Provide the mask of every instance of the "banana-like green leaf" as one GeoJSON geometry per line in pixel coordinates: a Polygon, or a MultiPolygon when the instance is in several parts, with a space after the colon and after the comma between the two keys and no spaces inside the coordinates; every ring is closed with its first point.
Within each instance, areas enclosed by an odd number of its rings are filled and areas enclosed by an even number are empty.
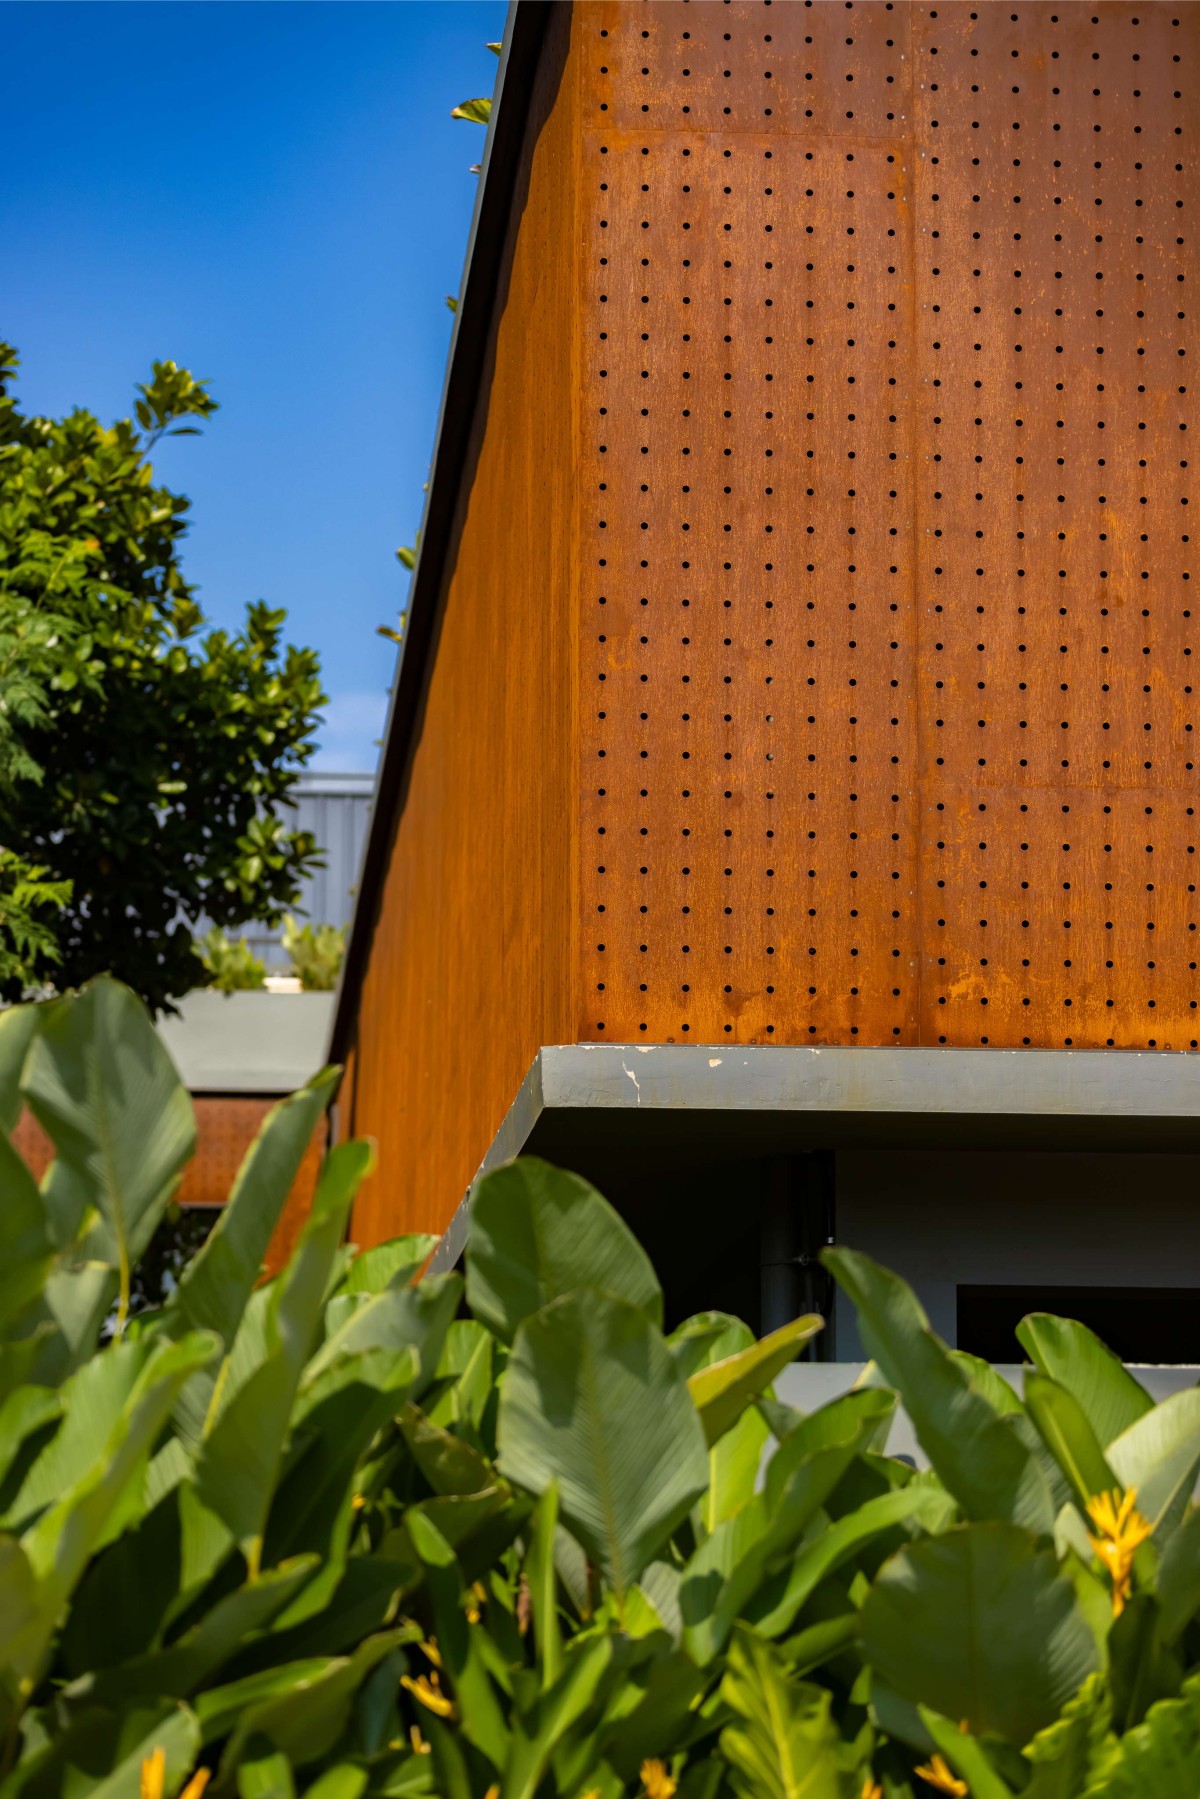
{"type": "Polygon", "coordinates": [[[176,1344],[156,1344],[109,1433],[101,1454],[77,1482],[52,1505],[24,1535],[21,1546],[37,1583],[37,1609],[23,1628],[15,1629],[7,1619],[0,1622],[0,1665],[7,1664],[19,1682],[31,1681],[63,1610],[115,1516],[144,1477],[149,1454],[184,1382],[217,1353],[218,1341],[206,1333],[193,1333],[176,1344]]]}
{"type": "Polygon", "coordinates": [[[495,1484],[495,1474],[487,1460],[463,1440],[433,1424],[416,1405],[410,1403],[398,1411],[397,1421],[418,1466],[437,1494],[478,1494],[495,1484]]]}
{"type": "Polygon", "coordinates": [[[48,1008],[32,1004],[25,1004],[6,1008],[0,1014],[0,1133],[9,1136],[16,1127],[25,1104],[21,1083],[30,1045],[48,1008]]]}
{"type": "Polygon", "coordinates": [[[60,1243],[69,1243],[90,1217],[79,1252],[81,1260],[104,1262],[118,1270],[123,1318],[130,1278],[163,1213],[195,1145],[195,1125],[190,1098],[142,1003],[127,988],[103,976],[81,993],[49,1006],[27,1056],[23,1077],[25,1098],[57,1150],[43,1189],[60,1243]]]}
{"type": "Polygon", "coordinates": [[[1175,1528],[1195,1487],[1200,1465],[1200,1388],[1194,1387],[1175,1393],[1148,1411],[1107,1445],[1106,1460],[1123,1488],[1137,1490],[1137,1510],[1152,1523],[1160,1542],[1175,1528]]]}
{"type": "Polygon", "coordinates": [[[861,1610],[863,1654],[876,1675],[903,1699],[963,1722],[977,1736],[995,1732],[1018,1747],[1056,1718],[1062,1705],[1099,1666],[1098,1649],[1069,1583],[1059,1574],[1052,1551],[1037,1548],[1027,1532],[1006,1523],[979,1523],[908,1545],[884,1564],[861,1610]]]}
{"type": "Polygon", "coordinates": [[[428,1234],[410,1234],[393,1239],[357,1254],[350,1264],[341,1284],[341,1290],[350,1293],[378,1293],[389,1287],[405,1286],[415,1279],[436,1246],[438,1238],[428,1234]]]}
{"type": "Polygon", "coordinates": [[[1152,1703],[1177,1696],[1184,1671],[1178,1657],[1163,1641],[1161,1608],[1151,1592],[1137,1591],[1127,1600],[1120,1615],[1113,1620],[1107,1641],[1113,1729],[1120,1734],[1141,1723],[1152,1703]]]}
{"type": "Polygon", "coordinates": [[[412,1346],[418,1353],[419,1365],[412,1396],[417,1398],[433,1377],[449,1328],[462,1297],[462,1279],[457,1273],[428,1276],[415,1286],[393,1286],[357,1302],[317,1352],[305,1374],[305,1386],[314,1384],[342,1357],[369,1349],[399,1350],[412,1346]]]}
{"type": "Polygon", "coordinates": [[[707,1452],[698,1416],[664,1338],[636,1305],[590,1288],[557,1299],[522,1324],[510,1358],[500,1402],[498,1433],[501,1474],[535,1495],[557,1481],[563,1517],[622,1599],[707,1485],[707,1452]]]}
{"type": "MultiPolygon", "coordinates": [[[[257,1572],[268,1511],[276,1488],[297,1391],[319,1328],[325,1293],[352,1202],[370,1154],[368,1146],[353,1142],[332,1149],[323,1166],[309,1219],[289,1265],[269,1291],[265,1311],[248,1311],[242,1327],[262,1328],[261,1353],[256,1366],[225,1402],[219,1381],[214,1412],[202,1443],[196,1467],[196,1490],[201,1502],[225,1522],[243,1548],[253,1573],[257,1572]]],[[[237,1355],[240,1330],[230,1357],[237,1355]]]]}
{"type": "Polygon", "coordinates": [[[567,1732],[591,1708],[611,1667],[614,1653],[614,1640],[608,1635],[579,1639],[565,1655],[563,1671],[555,1684],[543,1694],[527,1716],[518,1715],[514,1720],[511,1748],[501,1784],[501,1799],[534,1799],[554,1751],[567,1732]]]}
{"type": "Polygon", "coordinates": [[[947,1526],[954,1512],[954,1503],[940,1487],[921,1480],[864,1502],[801,1545],[777,1582],[760,1589],[746,1608],[746,1617],[764,1637],[778,1637],[791,1626],[800,1609],[825,1577],[874,1539],[900,1525],[915,1524],[934,1534],[947,1526]]]}
{"type": "Polygon", "coordinates": [[[1143,1723],[1111,1742],[1098,1776],[1094,1770],[1086,1791],[1086,1799],[1193,1799],[1200,1790],[1200,1676],[1194,1675],[1185,1681],[1182,1696],[1153,1705],[1143,1723]]]}
{"type": "Polygon", "coordinates": [[[167,1319],[182,1329],[201,1328],[216,1330],[228,1347],[232,1343],[250,1295],[259,1279],[270,1239],[316,1128],[334,1092],[340,1071],[331,1066],[269,1112],[244,1158],[228,1198],[203,1246],[188,1264],[166,1305],[167,1319]]]}
{"type": "Polygon", "coordinates": [[[1016,1335],[1037,1368],[1071,1393],[1081,1407],[1102,1450],[1152,1408],[1153,1401],[1112,1351],[1082,1323],[1045,1313],[1031,1313],[1017,1326],[1016,1335]]]}
{"type": "Polygon", "coordinates": [[[496,1340],[488,1329],[474,1320],[456,1319],[450,1324],[435,1372],[437,1391],[427,1404],[428,1416],[441,1427],[464,1426],[472,1433],[478,1434],[495,1391],[494,1375],[496,1340]]]}
{"type": "Polygon", "coordinates": [[[838,1751],[838,1733],[830,1717],[831,1693],[793,1678],[777,1653],[757,1634],[740,1626],[731,1641],[727,1670],[721,1683],[721,1698],[737,1720],[721,1731],[720,1748],[729,1764],[731,1784],[741,1799],[841,1799],[845,1791],[838,1751]]]}
{"type": "Polygon", "coordinates": [[[558,1493],[556,1484],[551,1482],[537,1502],[529,1534],[529,1548],[524,1566],[529,1588],[536,1649],[540,1668],[542,1690],[546,1691],[554,1685],[562,1668],[562,1636],[558,1613],[558,1587],[554,1556],[554,1548],[558,1517],[558,1493]]]}
{"type": "Polygon", "coordinates": [[[919,1712],[921,1721],[952,1771],[967,1783],[972,1799],[1012,1799],[1012,1791],[992,1766],[981,1744],[973,1737],[930,1708],[921,1705],[919,1712]]]}
{"type": "MultiPolygon", "coordinates": [[[[272,1670],[276,1678],[262,1683],[266,1690],[256,1703],[243,1703],[222,1757],[218,1779],[224,1783],[239,1764],[246,1746],[256,1735],[264,1738],[300,1768],[326,1754],[336,1743],[346,1723],[355,1695],[371,1672],[401,1640],[402,1632],[383,1632],[363,1642],[351,1656],[329,1659],[317,1670],[301,1672],[287,1680],[288,1669],[272,1670]]],[[[218,1688],[196,1706],[203,1723],[220,1694],[218,1688]]]]}
{"type": "Polygon", "coordinates": [[[39,1295],[56,1252],[49,1232],[47,1217],[36,1182],[20,1156],[4,1136],[0,1134],[0,1332],[6,1334],[39,1295]]]}
{"type": "Polygon", "coordinates": [[[1103,1675],[1094,1675],[1085,1683],[1079,1694],[1065,1704],[1060,1718],[1035,1736],[1023,1752],[1033,1771],[1022,1799],[1075,1799],[1089,1788],[1089,1772],[1099,1765],[1110,1720],[1111,1709],[1103,1675]]]}
{"type": "Polygon", "coordinates": [[[616,1211],[589,1183],[536,1158],[523,1157],[482,1177],[472,1198],[467,1256],[467,1296],[472,1314],[506,1342],[512,1342],[521,1323],[556,1298],[582,1288],[596,1288],[615,1295],[641,1310],[652,1324],[662,1327],[662,1292],[648,1257],[616,1211]]]}
{"type": "Polygon", "coordinates": [[[63,1419],[58,1430],[33,1463],[10,1504],[3,1522],[7,1528],[24,1529],[35,1517],[85,1477],[104,1455],[111,1432],[140,1378],[147,1361],[148,1346],[142,1342],[116,1343],[81,1367],[59,1390],[63,1419]]]}
{"type": "Polygon", "coordinates": [[[1046,1535],[1053,1529],[1055,1510],[1049,1488],[1034,1456],[1009,1424],[1000,1418],[930,1328],[926,1315],[907,1284],[860,1252],[831,1248],[822,1258],[857,1308],[864,1348],[899,1394],[932,1465],[969,1517],[1009,1519],[1046,1535]]]}
{"type": "Polygon", "coordinates": [[[1083,1408],[1072,1393],[1047,1376],[1030,1370],[1025,1378],[1025,1407],[1047,1447],[1069,1482],[1078,1504],[1085,1509],[1089,1500],[1098,1494],[1112,1491],[1117,1483],[1083,1408]]]}
{"type": "MultiPolygon", "coordinates": [[[[769,1433],[759,1408],[754,1405],[709,1449],[709,1488],[696,1507],[697,1526],[707,1535],[752,1498],[769,1433]]],[[[701,1371],[754,1346],[756,1340],[746,1323],[723,1312],[706,1312],[689,1319],[668,1336],[668,1346],[685,1378],[690,1380],[701,1371]]]]}
{"type": "Polygon", "coordinates": [[[692,1374],[687,1385],[701,1418],[707,1444],[711,1447],[735,1424],[747,1408],[795,1358],[800,1348],[823,1327],[824,1320],[817,1314],[797,1318],[756,1343],[692,1374]]]}
{"type": "Polygon", "coordinates": [[[1174,1533],[1168,1540],[1160,1558],[1157,1580],[1157,1592],[1162,1614],[1163,1641],[1173,1644],[1184,1628],[1200,1611],[1200,1508],[1192,1507],[1174,1533]]]}
{"type": "Polygon", "coordinates": [[[191,1773],[201,1740],[196,1715],[184,1704],[152,1701],[132,1704],[110,1711],[88,1710],[74,1724],[54,1733],[41,1756],[29,1769],[23,1768],[18,1791],[30,1794],[85,1794],[91,1799],[139,1799],[144,1792],[143,1765],[160,1749],[164,1758],[163,1793],[169,1798],[178,1793],[191,1773]]]}

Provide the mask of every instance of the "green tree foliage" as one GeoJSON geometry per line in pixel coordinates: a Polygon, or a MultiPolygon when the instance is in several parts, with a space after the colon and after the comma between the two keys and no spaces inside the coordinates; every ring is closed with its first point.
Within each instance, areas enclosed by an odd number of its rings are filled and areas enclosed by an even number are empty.
{"type": "Polygon", "coordinates": [[[206,975],[206,984],[224,993],[264,989],[267,971],[265,962],[256,955],[244,936],[235,940],[217,926],[213,926],[193,945],[206,975]]]}
{"type": "Polygon", "coordinates": [[[10,998],[51,981],[65,988],[112,969],[157,1008],[195,984],[190,926],[202,913],[223,929],[257,918],[277,924],[317,853],[311,835],[287,831],[276,817],[310,751],[322,696],[315,652],[282,646],[283,612],[251,604],[241,633],[210,630],[178,563],[189,502],[154,481],[149,456],[162,436],[191,434],[216,408],[205,386],[171,363],[157,363],[129,418],[107,427],[83,410],[57,421],[23,415],[11,393],[17,355],[0,345],[0,990],[10,998]]]}
{"type": "Polygon", "coordinates": [[[1023,1396],[938,1340],[907,1287],[861,1254],[829,1253],[876,1357],[862,1384],[805,1416],[774,1398],[769,1383],[821,1321],[803,1318],[758,1344],[740,1321],[707,1312],[664,1334],[659,1282],[627,1226],[587,1182],[527,1159],[489,1174],[476,1188],[466,1273],[425,1273],[432,1239],[408,1236],[358,1254],[343,1238],[370,1149],[353,1141],[328,1152],[307,1226],[277,1278],[259,1278],[268,1239],[337,1080],[331,1069],[270,1114],[212,1231],[141,1311],[137,1278],[195,1142],[190,1103],[141,1005],[117,983],[101,979],[80,995],[0,1015],[0,1779],[5,1799],[76,1796],[316,1795],[328,1799],[756,1799],[1196,1799],[1200,1784],[1200,1421],[1195,1390],[1157,1404],[1082,1325],[1038,1314],[1021,1327],[1031,1360],[1023,1396]],[[58,1152],[40,1192],[4,1134],[31,1106],[58,1152]],[[900,1400],[932,1464],[921,1473],[885,1453],[900,1400]]]}

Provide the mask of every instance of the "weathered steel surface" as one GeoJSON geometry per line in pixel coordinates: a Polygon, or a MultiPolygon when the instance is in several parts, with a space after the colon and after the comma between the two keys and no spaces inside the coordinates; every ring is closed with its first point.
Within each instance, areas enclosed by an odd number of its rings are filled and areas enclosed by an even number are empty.
{"type": "Polygon", "coordinates": [[[1165,5],[614,4],[583,6],[584,462],[581,645],[581,1039],[1195,1048],[1194,772],[1186,443],[1188,216],[1200,9],[1165,5]]]}

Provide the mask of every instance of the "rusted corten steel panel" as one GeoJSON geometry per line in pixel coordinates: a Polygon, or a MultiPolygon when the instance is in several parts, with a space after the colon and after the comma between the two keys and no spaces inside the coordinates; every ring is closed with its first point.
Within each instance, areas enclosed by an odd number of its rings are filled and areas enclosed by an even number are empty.
{"type": "Polygon", "coordinates": [[[468,467],[461,478],[452,550],[441,573],[440,620],[357,1011],[354,1080],[339,1099],[340,1131],[374,1136],[380,1165],[355,1206],[352,1234],[362,1243],[406,1229],[440,1228],[467,1186],[542,1042],[570,1038],[573,973],[574,794],[578,753],[574,722],[577,334],[576,164],[580,135],[567,49],[573,12],[554,7],[532,96],[525,139],[468,467]]]}
{"type": "Polygon", "coordinates": [[[614,4],[579,7],[582,98],[581,225],[587,260],[581,315],[584,485],[580,657],[580,1039],[1196,1048],[1196,929],[1186,386],[1198,9],[1156,5],[614,4]]]}

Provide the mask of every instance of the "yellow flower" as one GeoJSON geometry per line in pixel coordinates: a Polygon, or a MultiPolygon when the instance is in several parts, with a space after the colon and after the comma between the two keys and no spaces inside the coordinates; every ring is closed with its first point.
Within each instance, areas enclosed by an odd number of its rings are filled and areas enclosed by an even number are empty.
{"type": "Polygon", "coordinates": [[[443,1664],[439,1649],[435,1638],[430,1638],[420,1644],[422,1651],[435,1668],[441,1669],[443,1664]]]}
{"type": "Polygon", "coordinates": [[[883,1790],[881,1785],[868,1776],[865,1781],[861,1792],[860,1799],[883,1799],[883,1790]]]}
{"type": "Polygon", "coordinates": [[[422,1704],[437,1716],[446,1717],[453,1712],[453,1703],[441,1690],[437,1673],[427,1676],[420,1676],[414,1679],[406,1675],[401,1677],[400,1685],[406,1689],[422,1704]]]}
{"type": "Polygon", "coordinates": [[[211,1778],[211,1772],[209,1768],[202,1767],[195,1772],[182,1790],[179,1799],[200,1799],[211,1778]]]}
{"type": "Polygon", "coordinates": [[[423,1737],[417,1725],[410,1726],[409,1735],[413,1751],[419,1755],[427,1755],[431,1753],[431,1746],[423,1737]]]}
{"type": "Polygon", "coordinates": [[[166,1760],[165,1749],[158,1745],[142,1762],[140,1777],[140,1799],[163,1799],[166,1760]]]}
{"type": "Polygon", "coordinates": [[[970,1792],[967,1783],[954,1775],[949,1766],[940,1753],[934,1753],[929,1763],[917,1767],[915,1771],[920,1778],[936,1790],[962,1799],[970,1792]]]}
{"type": "Polygon", "coordinates": [[[367,1501],[365,1495],[358,1493],[352,1494],[351,1504],[353,1509],[357,1511],[365,1508],[367,1501]]]}
{"type": "Polygon", "coordinates": [[[500,1788],[498,1784],[493,1784],[485,1791],[484,1799],[499,1799],[500,1792],[500,1788]]]}
{"type": "Polygon", "coordinates": [[[640,1772],[646,1799],[673,1799],[678,1783],[669,1773],[666,1763],[660,1758],[649,1758],[642,1763],[640,1772]]]}
{"type": "Polygon", "coordinates": [[[1087,1511],[1099,1535],[1088,1534],[1094,1551],[1110,1574],[1114,1616],[1120,1615],[1131,1592],[1132,1565],[1138,1547],[1151,1535],[1153,1527],[1135,1508],[1136,1488],[1129,1488],[1123,1495],[1118,1492],[1100,1494],[1088,1501],[1087,1511]]]}

